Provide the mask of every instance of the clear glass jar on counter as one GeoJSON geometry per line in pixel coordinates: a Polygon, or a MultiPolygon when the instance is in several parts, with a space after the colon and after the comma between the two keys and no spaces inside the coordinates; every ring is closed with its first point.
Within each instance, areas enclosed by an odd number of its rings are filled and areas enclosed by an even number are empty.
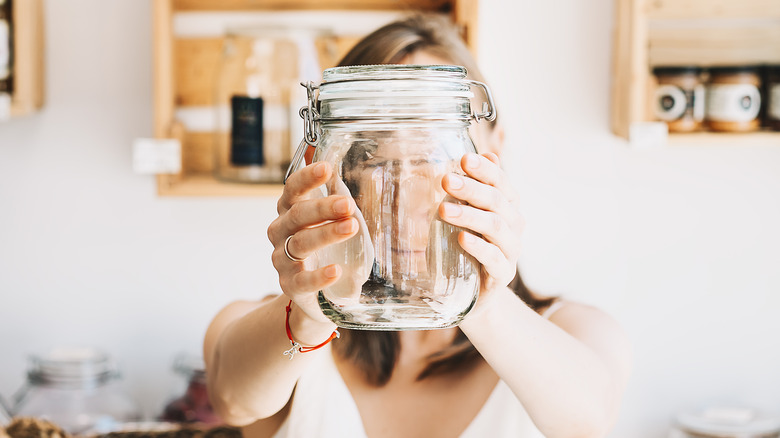
{"type": "Polygon", "coordinates": [[[215,414],[208,398],[205,365],[201,357],[183,353],[177,356],[174,361],[173,370],[181,379],[183,385],[177,385],[176,397],[166,405],[159,419],[163,421],[182,423],[200,423],[205,425],[214,426],[222,424],[221,419],[215,414]]]}
{"type": "Polygon", "coordinates": [[[668,438],[780,438],[780,418],[759,413],[753,409],[741,408],[711,408],[698,412],[688,412],[677,415],[674,425],[668,438]]]}
{"type": "Polygon", "coordinates": [[[216,178],[231,182],[260,183],[281,183],[296,147],[299,129],[300,85],[301,80],[314,80],[320,73],[320,61],[315,42],[330,43],[330,33],[324,30],[283,27],[255,26],[228,29],[223,44],[214,95],[216,110],[216,131],[214,139],[214,174],[216,178]],[[291,127],[299,128],[291,134],[291,127]]]}
{"type": "Polygon", "coordinates": [[[339,67],[325,70],[316,99],[314,86],[309,88],[309,106],[303,110],[306,137],[293,161],[293,169],[309,145],[314,146],[313,161],[330,163],[334,176],[322,187],[321,196],[337,194],[352,196],[358,208],[354,216],[359,224],[359,232],[347,241],[327,247],[316,254],[317,266],[342,265],[342,276],[336,283],[319,292],[319,302],[324,314],[341,327],[377,330],[431,329],[449,327],[458,324],[476,301],[479,285],[479,265],[457,242],[460,229],[441,220],[437,212],[442,201],[457,202],[442,190],[442,178],[451,172],[463,174],[459,161],[464,154],[477,152],[468,132],[471,120],[495,119],[494,104],[485,84],[466,79],[466,68],[455,66],[377,65],[339,67]],[[480,114],[471,113],[472,86],[481,87],[488,100],[480,114]]]}
{"type": "Polygon", "coordinates": [[[728,67],[713,67],[709,69],[709,85],[707,86],[706,109],[707,124],[711,130],[725,132],[745,132],[757,130],[760,126],[761,95],[760,91],[761,81],[758,68],[754,66],[730,66],[728,67]]]}
{"type": "Polygon", "coordinates": [[[73,435],[89,432],[105,433],[112,431],[118,424],[141,420],[141,412],[137,405],[121,388],[119,374],[114,363],[106,353],[92,348],[58,348],[44,355],[32,355],[29,360],[27,384],[15,395],[13,411],[14,416],[30,416],[48,419],[73,435]]]}
{"type": "Polygon", "coordinates": [[[670,132],[692,132],[700,129],[704,120],[705,96],[705,88],[701,77],[703,69],[699,67],[689,66],[681,66],[679,67],[657,67],[653,69],[653,73],[657,80],[657,85],[654,96],[655,102],[654,106],[656,118],[666,123],[670,132]]]}

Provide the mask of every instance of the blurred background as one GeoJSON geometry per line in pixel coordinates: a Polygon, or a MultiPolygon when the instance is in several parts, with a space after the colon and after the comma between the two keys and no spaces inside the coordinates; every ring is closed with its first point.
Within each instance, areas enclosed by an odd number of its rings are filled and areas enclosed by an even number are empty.
{"type": "MultiPolygon", "coordinates": [[[[708,405],[737,404],[780,414],[780,317],[780,140],[772,134],[749,140],[731,137],[640,148],[610,131],[616,5],[613,0],[537,2],[478,1],[477,57],[496,98],[508,139],[503,164],[521,194],[527,221],[521,270],[532,289],[595,305],[613,315],[626,329],[634,347],[634,367],[619,421],[610,437],[665,437],[675,413],[708,405]]],[[[61,345],[86,345],[104,348],[119,362],[126,388],[152,418],[171,396],[174,356],[182,351],[198,354],[207,324],[222,306],[234,299],[254,299],[280,291],[265,230],[276,214],[276,197],[159,196],[156,177],[133,172],[133,140],[154,135],[152,3],[134,0],[44,1],[46,104],[40,111],[0,123],[0,393],[9,398],[24,382],[28,355],[61,345]]]]}

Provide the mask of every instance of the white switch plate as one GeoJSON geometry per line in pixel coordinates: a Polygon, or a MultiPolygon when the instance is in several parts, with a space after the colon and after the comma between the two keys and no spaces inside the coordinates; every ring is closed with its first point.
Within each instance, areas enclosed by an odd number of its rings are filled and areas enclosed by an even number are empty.
{"type": "Polygon", "coordinates": [[[179,141],[175,139],[165,139],[139,138],[134,140],[133,145],[133,169],[135,173],[146,174],[178,174],[181,170],[181,145],[179,141]]]}

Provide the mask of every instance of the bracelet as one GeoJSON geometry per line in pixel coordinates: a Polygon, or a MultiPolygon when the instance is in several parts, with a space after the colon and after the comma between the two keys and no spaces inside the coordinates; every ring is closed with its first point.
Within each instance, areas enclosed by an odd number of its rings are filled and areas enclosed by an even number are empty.
{"type": "Polygon", "coordinates": [[[296,353],[304,353],[316,350],[324,346],[334,339],[340,337],[340,333],[336,328],[329,338],[320,344],[312,347],[303,346],[294,341],[289,322],[291,310],[292,301],[291,299],[286,307],[286,316],[285,325],[287,336],[291,344],[291,348],[283,352],[283,355],[289,355],[290,361],[296,353]]]}

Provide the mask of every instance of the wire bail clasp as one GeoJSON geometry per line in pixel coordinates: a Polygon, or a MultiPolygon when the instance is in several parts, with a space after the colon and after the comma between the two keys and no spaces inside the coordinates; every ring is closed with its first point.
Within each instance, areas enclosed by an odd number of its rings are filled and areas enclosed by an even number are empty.
{"type": "Polygon", "coordinates": [[[284,183],[295,170],[297,170],[304,158],[306,150],[309,146],[315,147],[319,139],[317,124],[320,119],[320,115],[316,108],[316,99],[315,91],[320,88],[310,81],[308,82],[302,82],[299,84],[307,89],[307,106],[301,107],[299,111],[299,116],[304,120],[303,137],[291,161],[282,183],[284,183]]]}
{"type": "Polygon", "coordinates": [[[482,82],[471,80],[466,81],[474,86],[481,88],[488,101],[482,103],[482,111],[478,113],[473,111],[472,116],[478,124],[483,119],[493,122],[496,118],[496,109],[492,94],[488,86],[482,82]]]}

